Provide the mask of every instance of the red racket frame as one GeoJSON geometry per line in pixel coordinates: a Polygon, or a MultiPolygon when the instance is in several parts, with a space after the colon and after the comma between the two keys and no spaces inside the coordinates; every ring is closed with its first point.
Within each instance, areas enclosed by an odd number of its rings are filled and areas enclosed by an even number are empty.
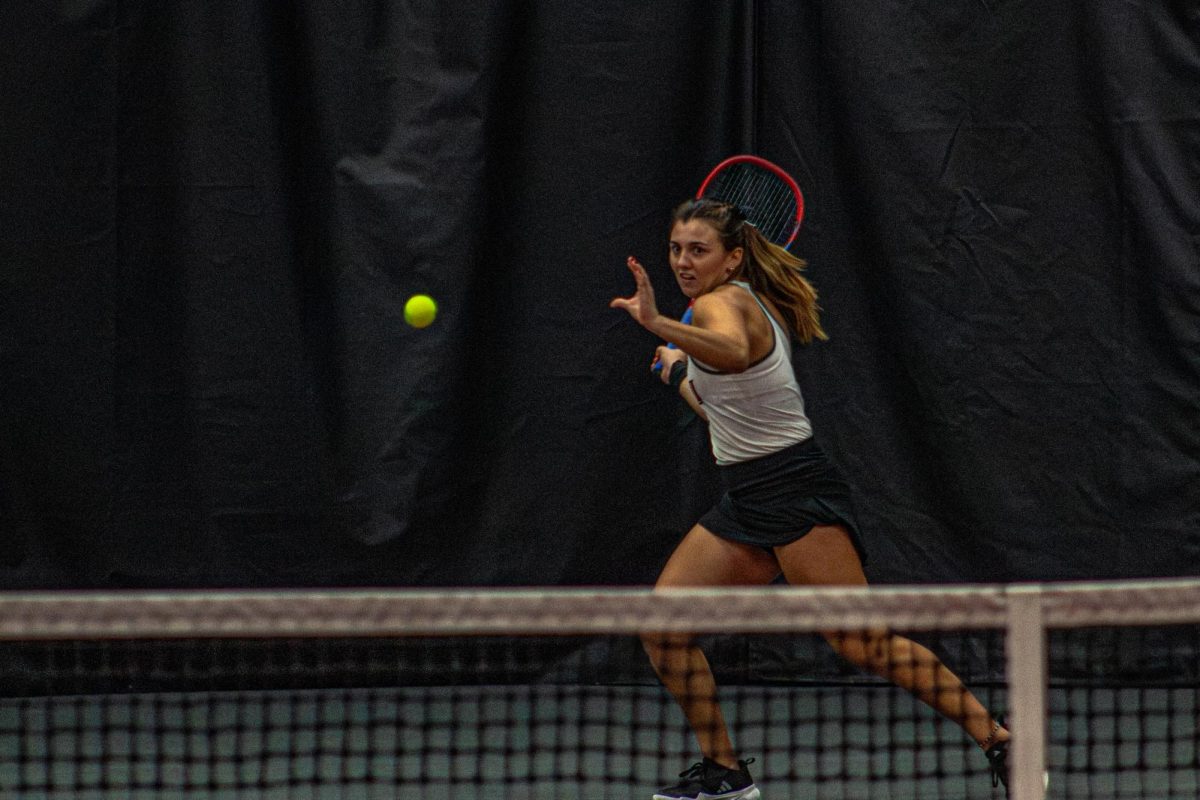
{"type": "Polygon", "coordinates": [[[730,165],[741,163],[748,163],[771,172],[785,183],[791,190],[796,200],[797,211],[794,224],[786,242],[776,243],[787,249],[795,239],[804,216],[804,199],[803,194],[797,182],[788,173],[775,163],[761,157],[748,154],[738,154],[725,159],[712,169],[701,185],[696,195],[697,199],[703,198],[705,192],[710,184],[719,173],[730,165]]]}

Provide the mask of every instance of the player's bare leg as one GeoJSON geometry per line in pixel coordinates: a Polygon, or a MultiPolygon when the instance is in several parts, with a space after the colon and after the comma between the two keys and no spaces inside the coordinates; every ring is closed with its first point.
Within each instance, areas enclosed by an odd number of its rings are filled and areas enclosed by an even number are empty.
{"type": "MultiPolygon", "coordinates": [[[[883,677],[908,691],[946,717],[957,723],[985,750],[1009,738],[1009,732],[997,723],[990,713],[950,670],[927,648],[904,637],[882,630],[866,631],[823,631],[823,635],[837,653],[858,667],[883,677]]],[[[797,585],[833,585],[860,586],[868,584],[860,560],[847,532],[839,526],[819,526],[797,541],[774,549],[788,582],[797,585]]]]}
{"type": "MultiPolygon", "coordinates": [[[[688,634],[647,632],[642,634],[643,645],[657,674],[678,703],[697,738],[703,755],[727,767],[736,768],[738,761],[717,697],[716,683],[706,657],[688,634]]],[[[765,550],[723,539],[697,524],[683,539],[664,568],[656,584],[656,590],[684,587],[705,587],[767,584],[779,574],[779,567],[772,555],[765,550]]]]}

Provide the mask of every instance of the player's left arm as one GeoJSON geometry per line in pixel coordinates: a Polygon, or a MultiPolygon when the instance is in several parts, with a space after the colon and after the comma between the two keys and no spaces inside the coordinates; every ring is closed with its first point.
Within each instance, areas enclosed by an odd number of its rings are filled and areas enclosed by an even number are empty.
{"type": "Polygon", "coordinates": [[[631,256],[626,262],[635,279],[636,290],[633,296],[613,298],[609,306],[625,310],[644,328],[681,349],[691,356],[720,371],[734,373],[744,371],[750,364],[751,343],[747,320],[747,311],[739,301],[742,292],[732,287],[721,287],[694,300],[691,325],[659,314],[653,288],[643,266],[631,256]]]}
{"type": "Polygon", "coordinates": [[[719,289],[699,297],[694,303],[692,323],[688,327],[670,320],[656,331],[690,356],[721,372],[737,373],[749,368],[751,360],[751,340],[745,307],[739,302],[740,291],[719,289]]]}

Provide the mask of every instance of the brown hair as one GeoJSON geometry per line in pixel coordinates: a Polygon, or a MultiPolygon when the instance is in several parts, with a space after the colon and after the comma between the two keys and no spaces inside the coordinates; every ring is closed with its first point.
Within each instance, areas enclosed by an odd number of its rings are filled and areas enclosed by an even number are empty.
{"type": "Polygon", "coordinates": [[[735,276],[745,280],[756,291],[772,301],[801,342],[808,343],[815,339],[826,340],[828,336],[820,324],[816,290],[801,273],[806,266],[805,261],[766,239],[735,205],[706,199],[687,200],[676,208],[672,217],[672,224],[699,218],[713,227],[727,251],[743,247],[742,265],[735,276]]]}

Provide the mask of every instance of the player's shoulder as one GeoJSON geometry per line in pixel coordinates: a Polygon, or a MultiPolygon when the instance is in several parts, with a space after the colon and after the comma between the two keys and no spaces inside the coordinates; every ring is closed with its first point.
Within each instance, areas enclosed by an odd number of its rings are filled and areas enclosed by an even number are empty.
{"type": "Polygon", "coordinates": [[[743,310],[754,305],[754,300],[750,293],[741,287],[733,284],[728,283],[718,287],[696,299],[694,305],[694,311],[698,314],[710,309],[715,310],[721,308],[743,310]]]}

